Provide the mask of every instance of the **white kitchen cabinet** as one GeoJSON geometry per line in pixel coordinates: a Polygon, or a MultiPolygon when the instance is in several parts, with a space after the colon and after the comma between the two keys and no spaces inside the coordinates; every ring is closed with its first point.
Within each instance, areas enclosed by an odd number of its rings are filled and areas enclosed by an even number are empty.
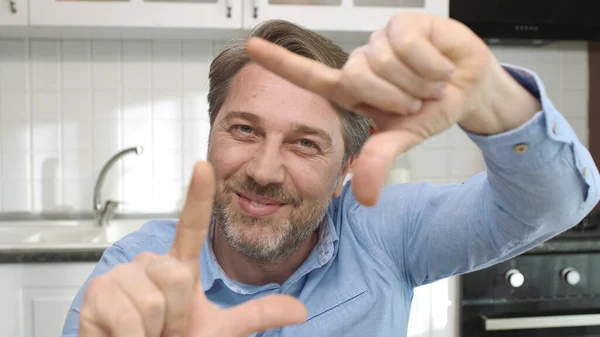
{"type": "Polygon", "coordinates": [[[30,22],[31,26],[62,27],[117,28],[181,28],[240,29],[242,24],[242,0],[29,0],[30,6],[30,22]]]}
{"type": "Polygon", "coordinates": [[[82,285],[92,272],[96,263],[45,263],[41,264],[8,264],[0,265],[0,336],[23,337],[55,337],[60,336],[65,318],[72,301],[82,285]]]}
{"type": "Polygon", "coordinates": [[[246,29],[251,29],[262,21],[269,19],[283,19],[299,24],[313,30],[337,32],[344,31],[371,32],[384,27],[392,16],[401,11],[425,13],[447,17],[449,12],[448,5],[450,0],[245,0],[247,4],[244,8],[243,22],[246,29]]]}
{"type": "Polygon", "coordinates": [[[26,26],[28,22],[27,23],[28,11],[28,0],[0,0],[0,26],[26,26]]]}
{"type": "MultiPolygon", "coordinates": [[[[91,273],[96,263],[79,263],[0,264],[0,336],[23,337],[55,337],[60,336],[66,315],[74,297],[91,273]]],[[[456,337],[457,303],[457,286],[454,278],[417,288],[413,300],[408,332],[408,337],[456,337]]]]}

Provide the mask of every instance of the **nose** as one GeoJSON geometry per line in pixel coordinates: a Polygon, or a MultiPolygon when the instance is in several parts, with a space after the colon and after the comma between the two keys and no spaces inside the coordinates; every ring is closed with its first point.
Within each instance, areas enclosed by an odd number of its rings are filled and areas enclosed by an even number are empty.
{"type": "Polygon", "coordinates": [[[273,183],[279,184],[283,183],[284,177],[284,166],[278,144],[265,142],[258,148],[247,165],[246,170],[247,175],[261,185],[267,185],[273,183]]]}

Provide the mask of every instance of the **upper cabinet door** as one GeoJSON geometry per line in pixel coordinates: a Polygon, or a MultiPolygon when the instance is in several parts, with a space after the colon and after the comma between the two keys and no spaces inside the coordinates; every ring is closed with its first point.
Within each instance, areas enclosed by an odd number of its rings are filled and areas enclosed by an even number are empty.
{"type": "Polygon", "coordinates": [[[28,4],[28,0],[0,0],[0,26],[23,26],[27,25],[28,4]]]}
{"type": "Polygon", "coordinates": [[[242,19],[242,0],[29,0],[31,25],[74,27],[122,27],[163,28],[241,28],[242,19]]]}
{"type": "Polygon", "coordinates": [[[246,29],[251,29],[262,21],[270,19],[281,19],[293,22],[313,30],[322,31],[348,31],[371,32],[383,28],[392,16],[401,11],[425,13],[447,17],[449,13],[449,0],[246,0],[247,4],[244,8],[244,25],[246,29]]]}

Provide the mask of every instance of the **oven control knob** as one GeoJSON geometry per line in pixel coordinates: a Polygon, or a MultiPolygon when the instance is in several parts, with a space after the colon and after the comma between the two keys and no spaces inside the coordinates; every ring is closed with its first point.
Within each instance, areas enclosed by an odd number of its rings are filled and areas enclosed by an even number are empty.
{"type": "Polygon", "coordinates": [[[570,285],[576,285],[580,283],[581,277],[579,273],[573,268],[565,268],[561,273],[562,278],[570,285]]]}
{"type": "Polygon", "coordinates": [[[523,274],[517,270],[513,269],[508,271],[505,275],[506,282],[511,286],[515,288],[517,288],[521,287],[524,283],[525,278],[523,274]]]}

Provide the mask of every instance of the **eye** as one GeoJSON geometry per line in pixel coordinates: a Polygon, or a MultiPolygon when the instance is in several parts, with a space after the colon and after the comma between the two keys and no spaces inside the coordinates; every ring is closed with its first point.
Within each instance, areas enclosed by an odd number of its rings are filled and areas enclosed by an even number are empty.
{"type": "Polygon", "coordinates": [[[251,133],[253,132],[253,128],[247,125],[237,125],[236,128],[240,131],[244,133],[251,133]]]}
{"type": "Polygon", "coordinates": [[[309,148],[316,147],[316,144],[312,141],[306,139],[302,139],[298,141],[301,146],[309,148]]]}

